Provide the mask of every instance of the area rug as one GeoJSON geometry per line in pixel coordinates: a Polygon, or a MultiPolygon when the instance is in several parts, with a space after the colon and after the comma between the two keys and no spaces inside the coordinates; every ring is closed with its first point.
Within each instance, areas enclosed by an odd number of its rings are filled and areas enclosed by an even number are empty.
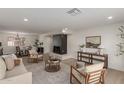
{"type": "Polygon", "coordinates": [[[24,57],[23,61],[26,68],[29,72],[33,72],[32,73],[33,84],[69,84],[70,82],[69,83],[70,79],[69,81],[70,77],[70,66],[62,62],[61,61],[60,67],[61,65],[61,69],[59,71],[55,72],[49,72],[45,71],[45,65],[43,61],[41,61],[38,63],[28,63],[27,59],[25,58],[24,57]]]}

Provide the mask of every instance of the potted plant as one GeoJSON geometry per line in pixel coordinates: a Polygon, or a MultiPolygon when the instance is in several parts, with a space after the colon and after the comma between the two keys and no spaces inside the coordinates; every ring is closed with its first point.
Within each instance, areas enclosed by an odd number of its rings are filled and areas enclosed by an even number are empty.
{"type": "Polygon", "coordinates": [[[86,46],[83,44],[81,45],[80,46],[80,50],[83,51],[83,48],[86,46]]]}
{"type": "Polygon", "coordinates": [[[35,44],[33,46],[37,48],[40,47],[44,46],[43,45],[43,42],[40,42],[40,41],[36,39],[35,42],[35,44]]]}

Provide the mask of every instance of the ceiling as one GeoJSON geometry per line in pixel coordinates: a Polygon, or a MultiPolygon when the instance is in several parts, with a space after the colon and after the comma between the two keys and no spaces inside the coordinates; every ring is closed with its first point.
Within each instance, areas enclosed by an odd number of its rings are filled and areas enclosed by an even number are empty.
{"type": "Polygon", "coordinates": [[[6,9],[1,8],[0,11],[0,30],[3,31],[14,31],[34,33],[42,33],[54,31],[62,31],[63,28],[68,28],[74,31],[85,29],[96,26],[111,24],[119,22],[124,22],[124,9],[122,8],[114,8],[110,9],[106,8],[78,8],[81,10],[81,14],[74,16],[72,16],[66,13],[66,12],[70,10],[69,8],[4,8],[6,9]],[[113,18],[112,20],[108,20],[107,17],[109,16],[113,16],[113,18]],[[24,19],[24,18],[28,18],[29,21],[25,22],[24,19]]]}

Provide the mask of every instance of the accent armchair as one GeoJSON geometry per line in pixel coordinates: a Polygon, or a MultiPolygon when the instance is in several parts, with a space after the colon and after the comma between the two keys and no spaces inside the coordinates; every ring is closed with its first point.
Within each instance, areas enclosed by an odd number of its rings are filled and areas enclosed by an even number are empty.
{"type": "Polygon", "coordinates": [[[43,55],[42,54],[38,54],[36,50],[32,49],[33,50],[29,50],[29,57],[32,58],[37,58],[39,60],[43,60],[43,55]]]}
{"type": "Polygon", "coordinates": [[[104,63],[103,62],[101,63],[95,64],[84,67],[78,69],[72,66],[71,67],[70,79],[70,83],[73,83],[73,80],[76,80],[78,83],[83,84],[98,84],[99,83],[104,84],[104,77],[106,69],[102,68],[104,67],[104,63]]]}

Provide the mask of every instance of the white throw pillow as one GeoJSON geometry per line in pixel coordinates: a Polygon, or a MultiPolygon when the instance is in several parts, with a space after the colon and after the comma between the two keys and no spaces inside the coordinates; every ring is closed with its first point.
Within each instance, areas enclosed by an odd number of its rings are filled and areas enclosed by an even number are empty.
{"type": "Polygon", "coordinates": [[[104,65],[104,62],[100,62],[102,63],[99,63],[91,65],[85,67],[84,71],[87,72],[91,72],[103,69],[104,65]]]}
{"type": "Polygon", "coordinates": [[[15,54],[11,54],[13,58],[13,59],[17,59],[17,56],[15,54]]]}
{"type": "Polygon", "coordinates": [[[4,56],[4,59],[6,64],[7,70],[12,70],[14,67],[15,66],[13,57],[11,56],[13,55],[6,55],[8,56],[4,56]]]}
{"type": "Polygon", "coordinates": [[[5,77],[6,73],[6,65],[2,58],[0,56],[0,79],[3,79],[5,77]]]}

